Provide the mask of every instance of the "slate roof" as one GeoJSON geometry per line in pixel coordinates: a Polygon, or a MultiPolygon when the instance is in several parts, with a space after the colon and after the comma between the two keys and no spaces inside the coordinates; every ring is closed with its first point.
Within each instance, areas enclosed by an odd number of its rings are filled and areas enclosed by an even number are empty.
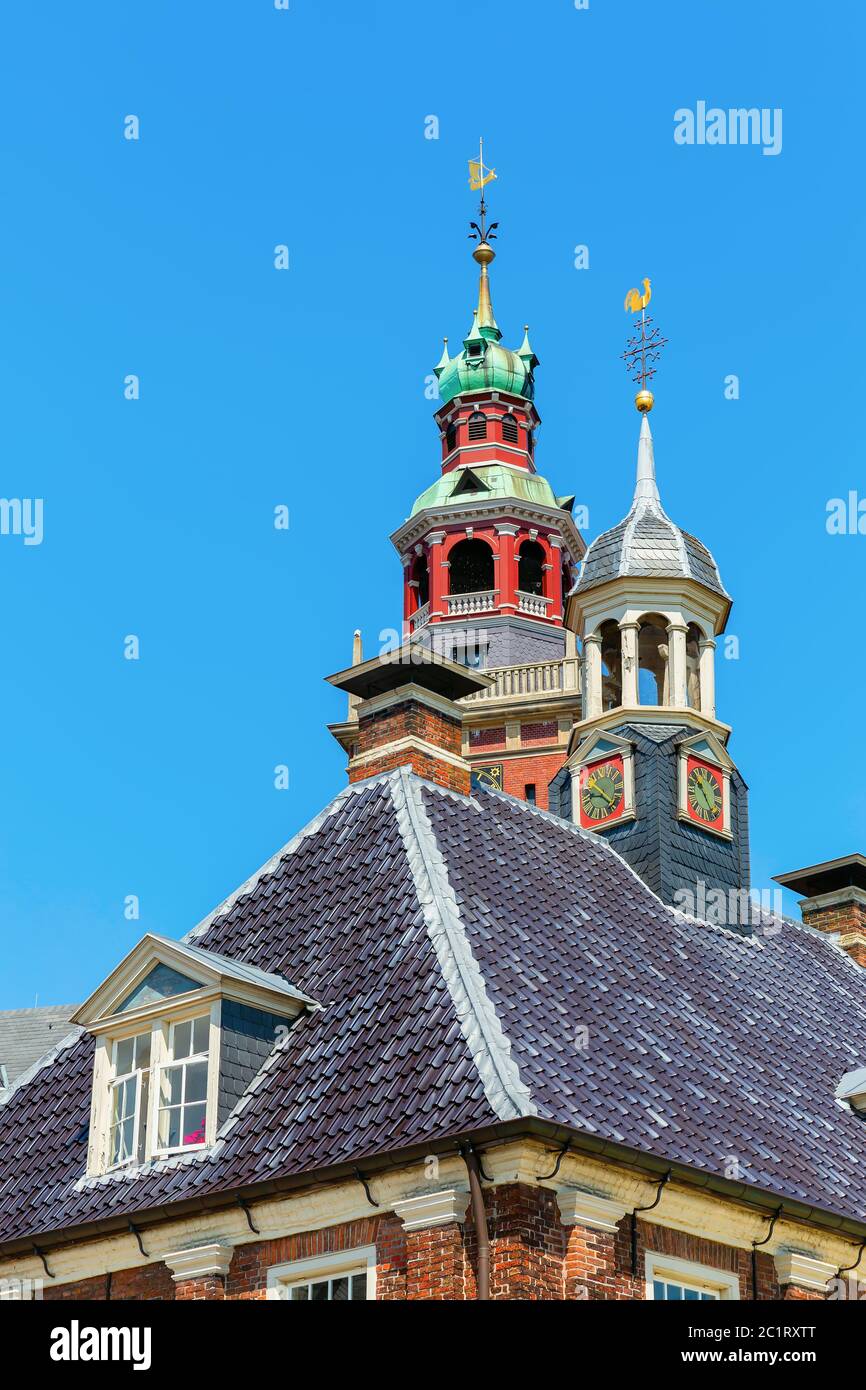
{"type": "Polygon", "coordinates": [[[644,414],[639,443],[637,485],[631,508],[627,516],[614,527],[598,536],[588,548],[574,593],[582,593],[614,578],[633,577],[692,578],[717,594],[727,597],[715,560],[709,551],[697,538],[681,530],[666,514],[661,504],[655,478],[652,438],[648,418],[644,414]]]}
{"type": "Polygon", "coordinates": [[[352,785],[190,936],[194,944],[282,975],[325,1007],[302,1014],[220,1131],[214,1150],[100,1178],[84,1178],[93,1046],[88,1035],[61,1045],[52,1060],[0,1104],[0,1241],[121,1215],[132,1218],[154,1207],[428,1143],[532,1115],[719,1176],[735,1157],[743,1181],[853,1219],[866,1219],[866,1127],[833,1099],[839,1078],[866,1061],[866,976],[838,947],[804,926],[769,917],[767,931],[751,937],[684,916],[661,903],[604,840],[507,796],[483,790],[463,798],[400,770],[352,785]]]}
{"type": "MultiPolygon", "coordinates": [[[[65,1036],[78,1031],[69,1021],[78,1005],[56,1005],[6,1011],[0,1011],[0,1064],[10,1085],[65,1036]]],[[[0,1082],[0,1097],[4,1093],[0,1082]]]]}

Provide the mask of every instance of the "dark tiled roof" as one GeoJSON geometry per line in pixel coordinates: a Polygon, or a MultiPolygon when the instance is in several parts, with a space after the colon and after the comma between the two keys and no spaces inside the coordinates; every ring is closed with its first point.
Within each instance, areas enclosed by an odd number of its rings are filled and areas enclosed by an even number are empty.
{"type": "Polygon", "coordinates": [[[72,1042],[0,1107],[0,1240],[42,1232],[362,1158],[531,1114],[719,1175],[736,1159],[742,1180],[847,1216],[866,1218],[866,1128],[832,1098],[840,1076],[866,1060],[866,977],[845,954],[805,927],[774,919],[770,933],[749,937],[684,917],[661,904],[606,843],[507,797],[481,791],[470,801],[399,772],[350,788],[195,935],[195,943],[288,977],[326,1009],[302,1016],[223,1128],[214,1152],[115,1177],[83,1180],[92,1065],[92,1040],[72,1042]]]}
{"type": "MultiPolygon", "coordinates": [[[[47,1052],[57,1045],[65,1036],[78,1031],[69,1021],[77,1005],[57,1005],[0,1012],[0,1063],[10,1084],[25,1072],[47,1052]]],[[[4,1090],[0,1081],[0,1096],[4,1090]]]]}

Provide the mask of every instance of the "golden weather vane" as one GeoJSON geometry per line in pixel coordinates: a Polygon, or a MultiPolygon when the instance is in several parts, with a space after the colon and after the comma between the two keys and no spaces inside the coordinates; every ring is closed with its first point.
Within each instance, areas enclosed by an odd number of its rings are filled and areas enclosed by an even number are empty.
{"type": "Polygon", "coordinates": [[[479,155],[477,160],[472,159],[468,160],[469,170],[469,186],[474,191],[480,191],[479,223],[470,222],[472,232],[468,235],[482,243],[486,243],[495,238],[495,230],[499,224],[493,222],[488,230],[486,226],[487,209],[483,191],[486,184],[497,178],[495,170],[485,165],[483,158],[483,138],[479,138],[479,155]]]}
{"type": "Polygon", "coordinates": [[[645,413],[653,409],[654,397],[647,384],[655,375],[655,365],[668,341],[660,336],[660,330],[653,326],[653,320],[645,314],[651,298],[651,283],[648,277],[642,281],[644,293],[633,287],[627,294],[625,300],[625,311],[641,315],[634,325],[638,332],[627,341],[626,351],[621,355],[634,382],[641,384],[634,400],[638,412],[645,413]]]}

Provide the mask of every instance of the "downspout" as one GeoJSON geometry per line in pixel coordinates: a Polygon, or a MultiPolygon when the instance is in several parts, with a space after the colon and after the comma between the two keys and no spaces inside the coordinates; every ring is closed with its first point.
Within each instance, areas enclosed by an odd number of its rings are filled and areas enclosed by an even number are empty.
{"type": "Polygon", "coordinates": [[[467,1145],[463,1153],[469,1177],[470,1198],[477,1243],[477,1292],[476,1296],[478,1301],[490,1301],[490,1247],[489,1232],[481,1185],[481,1172],[477,1156],[471,1145],[467,1145]]]}

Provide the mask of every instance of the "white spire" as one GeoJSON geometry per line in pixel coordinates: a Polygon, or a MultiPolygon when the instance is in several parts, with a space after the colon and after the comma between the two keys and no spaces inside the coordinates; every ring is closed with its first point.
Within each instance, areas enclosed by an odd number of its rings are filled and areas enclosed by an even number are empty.
{"type": "Polygon", "coordinates": [[[634,497],[634,505],[643,500],[649,500],[661,503],[655,476],[653,442],[647,413],[643,413],[639,441],[636,486],[634,497]]]}

